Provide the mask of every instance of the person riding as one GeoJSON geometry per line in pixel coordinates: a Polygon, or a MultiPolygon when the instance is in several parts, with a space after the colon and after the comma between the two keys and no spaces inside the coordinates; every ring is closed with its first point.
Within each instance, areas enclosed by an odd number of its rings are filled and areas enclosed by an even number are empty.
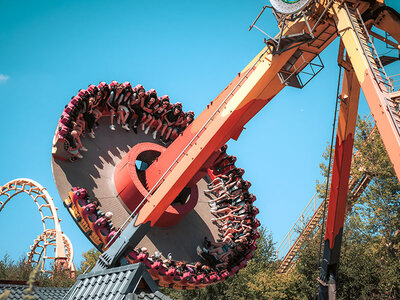
{"type": "Polygon", "coordinates": [[[121,96],[118,102],[118,123],[122,123],[122,128],[128,131],[130,130],[130,129],[126,121],[129,115],[129,109],[127,104],[131,95],[132,91],[132,88],[130,82],[126,82],[122,84],[123,91],[121,96]]]}
{"type": "Polygon", "coordinates": [[[95,100],[99,102],[95,104],[95,105],[101,108],[106,105],[106,102],[109,97],[111,91],[107,83],[105,82],[100,82],[97,87],[98,87],[99,91],[99,99],[97,99],[95,100]]]}
{"type": "Polygon", "coordinates": [[[112,81],[110,84],[110,89],[111,91],[106,103],[109,109],[110,113],[110,119],[111,123],[110,128],[111,130],[115,130],[114,122],[114,118],[115,114],[118,109],[118,104],[119,98],[120,98],[123,91],[123,86],[121,85],[116,81],[112,81]]]}
{"type": "Polygon", "coordinates": [[[163,127],[161,133],[160,139],[164,142],[168,142],[168,140],[172,131],[172,127],[177,123],[182,116],[182,104],[179,102],[174,105],[172,109],[165,113],[163,120],[163,127]],[[163,137],[165,133],[165,137],[163,139],[163,137]]]}
{"type": "Polygon", "coordinates": [[[147,125],[151,126],[151,122],[153,118],[153,111],[154,113],[156,106],[157,108],[158,100],[157,93],[155,89],[150,89],[146,94],[145,99],[142,101],[141,106],[143,111],[143,115],[142,130],[145,131],[146,124],[147,125]]]}
{"type": "Polygon", "coordinates": [[[193,122],[194,118],[194,112],[192,111],[190,111],[185,114],[183,119],[181,123],[176,125],[172,131],[171,138],[172,139],[174,139],[181,134],[182,134],[185,129],[193,122]]]}
{"type": "Polygon", "coordinates": [[[165,95],[161,97],[160,101],[154,109],[150,122],[149,121],[148,126],[145,131],[145,134],[148,134],[149,130],[151,126],[156,120],[157,124],[155,131],[153,133],[153,139],[156,139],[157,134],[162,125],[162,121],[161,120],[163,115],[168,109],[170,105],[169,98],[167,95],[165,95]]]}
{"type": "Polygon", "coordinates": [[[140,84],[138,84],[133,90],[129,106],[130,110],[130,114],[127,120],[128,124],[129,124],[133,116],[136,115],[137,117],[135,120],[132,128],[135,133],[137,133],[137,128],[143,116],[143,110],[141,106],[142,101],[144,101],[145,95],[145,91],[144,87],[140,84]]]}

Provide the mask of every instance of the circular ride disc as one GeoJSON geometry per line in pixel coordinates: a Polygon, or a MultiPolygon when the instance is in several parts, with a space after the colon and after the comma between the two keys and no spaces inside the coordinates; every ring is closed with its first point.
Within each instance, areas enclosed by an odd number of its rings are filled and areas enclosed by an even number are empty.
{"type": "Polygon", "coordinates": [[[279,12],[285,14],[292,14],[300,11],[304,9],[312,0],[270,0],[272,6],[279,12]]]}
{"type": "MultiPolygon", "coordinates": [[[[220,281],[236,273],[245,266],[256,248],[257,228],[260,224],[255,217],[259,210],[252,204],[256,197],[247,191],[251,184],[241,178],[245,170],[235,167],[236,158],[226,154],[226,149],[215,149],[218,159],[195,175],[137,245],[121,258],[120,264],[143,262],[154,280],[161,286],[192,289],[220,281]],[[229,198],[222,198],[210,208],[209,200],[216,197],[211,194],[202,192],[209,189],[210,177],[214,179],[230,172],[231,190],[226,186],[217,195],[229,198]],[[212,245],[210,242],[218,241],[221,237],[227,239],[224,243],[212,245]],[[221,248],[224,252],[208,253],[221,248]],[[235,211],[228,204],[236,205],[235,211]],[[216,217],[222,219],[212,221],[216,217]],[[231,211],[232,215],[226,216],[231,211]]],[[[135,207],[140,208],[143,198],[151,189],[147,183],[145,171],[169,146],[143,133],[139,126],[137,133],[124,129],[115,123],[115,131],[110,128],[110,113],[105,103],[102,93],[90,95],[89,91],[81,90],[77,96],[72,98],[62,113],[53,141],[51,165],[56,185],[65,206],[77,224],[89,240],[101,251],[106,251],[111,239],[128,219],[135,207]],[[84,148],[70,146],[78,141],[79,130],[77,124],[81,122],[78,117],[84,110],[89,122],[97,114],[90,107],[98,100],[101,117],[94,132],[80,137],[84,148]]],[[[128,108],[117,106],[119,110],[128,108]]]]}
{"type": "MultiPolygon", "coordinates": [[[[129,216],[131,212],[119,198],[113,180],[113,174],[115,166],[129,151],[135,145],[147,142],[161,144],[158,140],[154,140],[150,135],[146,135],[139,129],[138,134],[122,129],[119,125],[114,132],[109,127],[110,122],[109,117],[102,117],[99,121],[99,126],[95,131],[96,135],[95,139],[85,138],[81,141],[88,150],[82,153],[84,158],[73,162],[60,160],[52,158],[52,169],[58,191],[62,199],[66,199],[71,188],[79,186],[88,190],[90,196],[99,200],[103,212],[111,211],[113,215],[112,221],[115,227],[120,227],[129,216]]],[[[184,217],[182,221],[170,228],[153,227],[138,245],[138,247],[146,247],[151,254],[158,250],[166,257],[168,253],[172,254],[175,260],[196,261],[198,257],[196,251],[196,247],[206,235],[210,240],[218,239],[218,231],[216,226],[211,223],[211,215],[208,200],[210,200],[202,191],[207,189],[207,184],[204,179],[197,183],[199,197],[194,210],[184,217]]]]}

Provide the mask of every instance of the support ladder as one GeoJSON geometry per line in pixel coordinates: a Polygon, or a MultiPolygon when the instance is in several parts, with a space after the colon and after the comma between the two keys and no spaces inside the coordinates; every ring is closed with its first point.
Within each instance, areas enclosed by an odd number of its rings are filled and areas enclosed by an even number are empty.
{"type": "Polygon", "coordinates": [[[390,96],[385,97],[386,103],[386,108],[389,112],[398,134],[400,135],[400,119],[399,106],[400,96],[399,92],[394,92],[393,81],[389,77],[386,72],[368,31],[358,9],[350,7],[345,3],[344,5],[358,39],[362,47],[363,52],[375,79],[383,93],[386,93],[390,96]]]}
{"type": "Polygon", "coordinates": [[[392,83],[385,71],[382,63],[373,42],[364,22],[360,14],[358,9],[354,9],[344,4],[347,12],[351,21],[353,28],[362,46],[364,54],[366,58],[373,73],[374,77],[383,92],[384,91],[390,93],[393,88],[392,83]]]}

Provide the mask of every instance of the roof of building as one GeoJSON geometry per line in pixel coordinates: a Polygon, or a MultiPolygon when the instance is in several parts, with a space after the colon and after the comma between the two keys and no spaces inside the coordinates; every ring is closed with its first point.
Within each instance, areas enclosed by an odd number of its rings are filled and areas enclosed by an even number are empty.
{"type": "MultiPolygon", "coordinates": [[[[37,300],[58,300],[63,299],[67,300],[78,299],[88,299],[99,300],[104,299],[111,300],[146,300],[150,299],[155,300],[171,300],[170,298],[158,291],[158,287],[147,271],[146,267],[140,263],[90,273],[78,276],[77,280],[72,288],[46,287],[34,286],[33,290],[33,294],[37,300]]],[[[25,284],[20,284],[16,281],[11,281],[7,283],[0,283],[0,295],[10,289],[10,294],[7,300],[23,299],[26,294],[25,290],[29,286],[25,284]]]]}
{"type": "MultiPolygon", "coordinates": [[[[46,287],[34,286],[33,290],[33,294],[36,298],[34,299],[43,300],[50,300],[62,299],[68,292],[69,288],[50,287],[46,287]]],[[[28,285],[14,284],[0,284],[0,295],[6,291],[6,290],[10,290],[10,294],[7,300],[22,299],[27,294],[23,291],[28,288],[28,285]]]]}
{"type": "Polygon", "coordinates": [[[135,293],[135,294],[128,295],[127,300],[142,300],[140,299],[147,300],[151,299],[156,300],[170,300],[172,299],[158,291],[154,292],[156,293],[149,293],[141,292],[138,294],[135,293]]]}
{"type": "Polygon", "coordinates": [[[64,299],[73,300],[83,299],[104,300],[117,300],[130,299],[134,300],[139,299],[152,299],[169,300],[171,299],[158,291],[158,286],[153,280],[143,264],[134,264],[93,272],[86,274],[80,275],[77,280],[64,299]]]}

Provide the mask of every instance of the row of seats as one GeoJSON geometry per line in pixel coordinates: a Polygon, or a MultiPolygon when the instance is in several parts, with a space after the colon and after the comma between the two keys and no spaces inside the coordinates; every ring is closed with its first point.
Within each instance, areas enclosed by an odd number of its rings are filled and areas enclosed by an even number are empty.
{"type": "Polygon", "coordinates": [[[254,251],[256,247],[256,240],[259,236],[257,229],[261,223],[255,218],[259,211],[252,203],[257,199],[253,194],[249,193],[250,182],[243,180],[244,170],[235,166],[236,158],[227,154],[227,145],[224,145],[219,151],[219,155],[215,161],[213,167],[209,169],[209,175],[212,180],[208,186],[209,190],[203,191],[207,195],[212,196],[209,202],[211,212],[215,217],[212,222],[217,225],[220,239],[215,242],[209,241],[206,237],[203,243],[204,247],[197,246],[197,251],[200,256],[207,260],[208,264],[215,266],[216,269],[230,269],[243,263],[243,257],[245,257],[254,251]]]}
{"type": "MultiPolygon", "coordinates": [[[[126,258],[131,263],[141,262],[145,264],[151,274],[159,280],[159,285],[169,287],[190,289],[204,286],[213,283],[221,281],[230,276],[238,272],[241,268],[245,267],[248,261],[257,247],[256,240],[259,236],[257,229],[260,223],[255,217],[258,213],[258,209],[251,204],[255,201],[255,196],[247,192],[251,184],[247,181],[243,181],[242,176],[244,173],[243,169],[236,168],[234,164],[235,158],[226,154],[226,145],[220,151],[220,155],[216,160],[214,166],[210,171],[214,180],[209,184],[210,191],[204,191],[207,193],[212,193],[220,189],[221,184],[228,188],[230,182],[224,179],[225,177],[230,179],[232,183],[237,183],[241,182],[242,186],[235,197],[231,199],[222,199],[218,200],[217,209],[212,209],[212,213],[219,219],[232,213],[235,219],[237,217],[241,219],[238,223],[237,230],[233,233],[232,226],[223,222],[220,224],[215,220],[219,227],[221,240],[216,242],[212,242],[205,238],[203,242],[204,247],[197,247],[197,251],[203,262],[189,263],[182,261],[175,261],[169,254],[167,259],[163,260],[158,252],[151,256],[145,247],[135,249],[130,252],[126,258]],[[236,204],[237,211],[247,210],[237,215],[228,205],[224,211],[223,201],[236,204]],[[228,244],[227,238],[231,239],[228,244]]],[[[210,201],[216,201],[217,198],[210,201]]]]}
{"type": "Polygon", "coordinates": [[[159,132],[159,137],[162,142],[167,143],[173,140],[186,129],[194,120],[194,112],[190,111],[186,113],[182,111],[182,104],[179,102],[171,104],[168,95],[157,97],[157,93],[153,88],[146,92],[143,86],[139,84],[133,88],[129,82],[119,83],[113,80],[109,85],[105,82],[101,82],[97,85],[89,85],[87,89],[81,89],[77,95],[73,96],[62,112],[59,122],[57,134],[57,140],[62,141],[66,145],[66,149],[71,156],[71,161],[82,157],[81,152],[88,151],[82,144],[81,137],[89,136],[95,139],[95,134],[94,130],[98,124],[98,120],[103,116],[110,116],[110,130],[115,130],[115,121],[128,131],[132,130],[137,134],[137,128],[140,127],[147,135],[152,128],[153,132],[153,138],[156,139],[159,132]]]}
{"type": "MultiPolygon", "coordinates": [[[[246,265],[247,261],[251,258],[251,253],[248,251],[246,258],[238,263],[238,266],[227,269],[216,269],[204,264],[198,262],[194,264],[187,264],[184,262],[175,262],[170,255],[166,260],[161,260],[161,255],[156,253],[150,256],[146,248],[142,248],[134,249],[127,254],[126,259],[129,263],[135,263],[142,262],[148,269],[153,278],[158,281],[161,286],[194,288],[203,286],[223,280],[227,277],[233,275],[246,265]]],[[[85,233],[93,233],[99,238],[100,242],[92,239],[98,249],[104,251],[104,247],[118,231],[114,228],[111,220],[112,216],[111,212],[103,213],[100,211],[98,201],[89,197],[86,189],[77,187],[70,189],[67,205],[70,208],[76,208],[78,212],[76,221],[80,223],[84,222],[88,225],[89,231],[85,230],[85,233]]],[[[256,248],[254,244],[252,251],[256,248]]]]}
{"type": "Polygon", "coordinates": [[[78,187],[74,187],[69,191],[68,204],[68,208],[72,208],[79,216],[77,219],[78,224],[85,232],[85,233],[90,235],[94,234],[98,238],[93,241],[99,250],[104,250],[104,246],[117,234],[118,229],[114,228],[112,221],[112,213],[110,212],[103,213],[99,208],[100,204],[98,200],[90,198],[86,189],[78,187]]]}
{"type": "MultiPolygon", "coordinates": [[[[143,262],[155,280],[159,280],[159,284],[163,286],[191,288],[199,287],[223,280],[245,266],[257,247],[256,242],[258,235],[257,228],[260,224],[255,217],[259,210],[252,204],[256,199],[248,190],[252,184],[242,179],[243,169],[235,167],[236,157],[225,154],[228,147],[224,146],[219,151],[219,155],[209,173],[212,180],[206,193],[214,196],[210,202],[211,212],[215,217],[214,221],[220,232],[220,241],[212,242],[205,239],[202,246],[197,249],[203,261],[192,264],[174,261],[171,257],[163,261],[160,255],[149,256],[147,249],[134,249],[125,257],[129,263],[143,262]]],[[[74,96],[64,110],[59,122],[57,138],[64,142],[72,160],[82,157],[79,151],[87,151],[80,139],[86,135],[95,138],[95,129],[101,116],[110,116],[110,130],[115,130],[115,122],[128,131],[132,128],[136,134],[139,126],[147,134],[150,129],[154,129],[153,138],[160,132],[162,141],[167,142],[177,137],[194,119],[194,112],[183,113],[181,103],[170,105],[168,96],[158,97],[155,90],[145,91],[141,84],[132,88],[128,82],[121,84],[114,81],[109,85],[102,81],[98,86],[91,85],[74,96]]],[[[77,187],[70,190],[68,206],[74,207],[77,220],[84,231],[90,233],[89,237],[99,249],[104,251],[104,247],[117,232],[111,223],[112,212],[102,213],[97,200],[90,199],[85,189],[77,187]]]]}
{"type": "MultiPolygon", "coordinates": [[[[213,180],[209,185],[209,189],[205,193],[214,195],[210,201],[211,213],[216,217],[213,221],[219,228],[220,240],[213,242],[205,238],[203,242],[203,247],[197,247],[201,262],[189,263],[182,261],[175,261],[170,254],[164,261],[159,253],[149,254],[146,248],[132,249],[125,258],[130,263],[142,262],[148,269],[153,278],[162,286],[187,289],[196,288],[221,281],[237,272],[247,264],[257,247],[256,240],[259,236],[257,229],[260,223],[255,217],[258,213],[258,209],[252,205],[256,197],[247,191],[251,184],[242,179],[245,170],[235,167],[235,158],[226,154],[227,147],[225,146],[219,150],[220,154],[214,165],[209,171],[210,176],[213,180]],[[225,197],[227,193],[231,193],[229,197],[225,197]],[[242,186],[238,187],[239,181],[242,186]]],[[[88,223],[90,228],[100,239],[102,243],[100,247],[107,244],[117,231],[112,225],[110,213],[103,214],[99,209],[99,204],[97,200],[90,199],[85,189],[79,187],[71,189],[69,197],[74,206],[79,210],[79,215],[88,223]]]]}

